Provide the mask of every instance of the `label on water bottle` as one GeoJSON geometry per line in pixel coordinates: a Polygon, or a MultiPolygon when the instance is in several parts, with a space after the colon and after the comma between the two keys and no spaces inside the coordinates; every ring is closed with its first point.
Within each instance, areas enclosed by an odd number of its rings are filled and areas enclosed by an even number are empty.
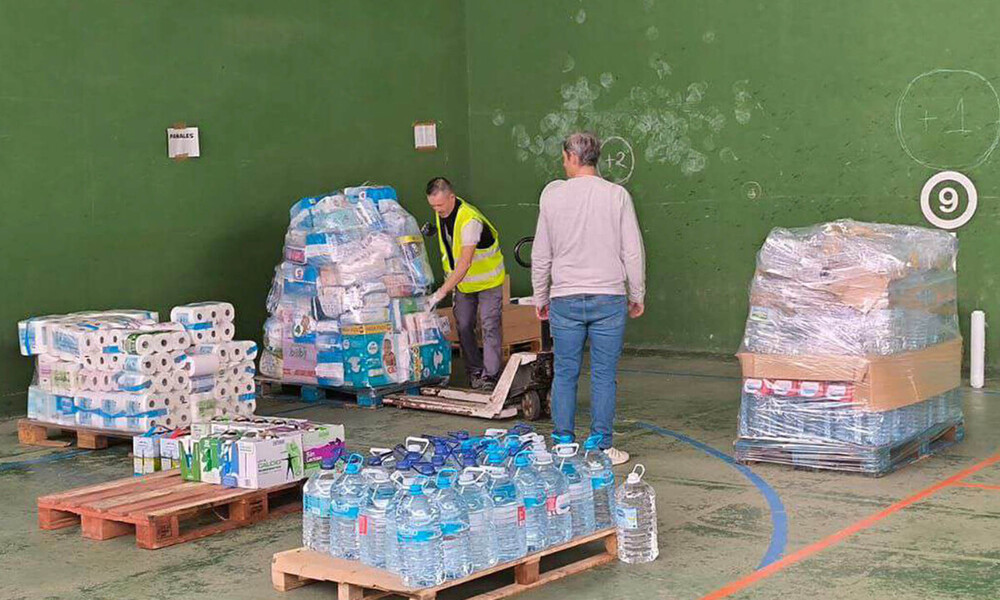
{"type": "Polygon", "coordinates": [[[633,507],[615,506],[615,514],[617,523],[620,529],[631,530],[638,529],[638,509],[633,507]]]}
{"type": "Polygon", "coordinates": [[[533,508],[541,505],[546,502],[544,496],[540,497],[530,497],[526,496],[524,499],[524,508],[533,508]]]}
{"type": "Polygon", "coordinates": [[[550,516],[555,515],[564,515],[569,513],[571,505],[569,496],[565,494],[549,496],[546,500],[546,505],[547,511],[550,516]]]}
{"type": "Polygon", "coordinates": [[[442,536],[453,536],[461,533],[467,530],[467,526],[461,522],[456,522],[452,523],[441,523],[442,536]]]}
{"type": "Polygon", "coordinates": [[[368,535],[368,518],[365,514],[358,517],[358,531],[359,535],[364,536],[368,535]]]}
{"type": "Polygon", "coordinates": [[[584,486],[582,482],[574,483],[569,486],[569,491],[571,499],[578,500],[582,499],[584,495],[584,486]]]}
{"type": "Polygon", "coordinates": [[[418,543],[430,541],[440,536],[440,530],[423,530],[402,526],[397,529],[397,541],[401,543],[418,543]]]}
{"type": "Polygon", "coordinates": [[[337,501],[335,502],[331,502],[331,511],[332,515],[339,518],[352,519],[357,519],[359,512],[359,507],[350,504],[342,501],[337,501]]]}
{"type": "Polygon", "coordinates": [[[330,500],[316,496],[308,495],[305,498],[304,505],[305,511],[314,516],[328,516],[330,512],[330,500]]]}
{"type": "Polygon", "coordinates": [[[603,475],[591,478],[591,484],[594,491],[599,490],[614,484],[614,476],[612,472],[609,472],[603,475]]]}
{"type": "Polygon", "coordinates": [[[481,531],[485,529],[487,525],[486,513],[483,511],[478,511],[469,514],[469,518],[470,528],[474,531],[481,531]]]}
{"type": "Polygon", "coordinates": [[[517,507],[517,526],[522,528],[525,524],[526,518],[526,509],[523,505],[517,507]]]}

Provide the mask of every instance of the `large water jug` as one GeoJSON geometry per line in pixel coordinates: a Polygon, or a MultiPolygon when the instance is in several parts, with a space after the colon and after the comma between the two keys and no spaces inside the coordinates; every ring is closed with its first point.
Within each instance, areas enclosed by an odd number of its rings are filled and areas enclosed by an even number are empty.
{"type": "Polygon", "coordinates": [[[358,520],[359,552],[361,562],[374,567],[395,572],[399,572],[395,512],[398,501],[398,490],[385,470],[378,468],[368,468],[362,472],[368,481],[368,487],[364,503],[361,508],[358,520]]]}
{"type": "Polygon", "coordinates": [[[565,443],[556,445],[553,449],[555,450],[559,468],[567,478],[570,496],[573,538],[592,533],[594,529],[594,511],[593,492],[589,479],[586,475],[582,461],[578,455],[579,445],[575,443],[565,443]]]}
{"type": "Polygon", "coordinates": [[[361,473],[364,458],[359,454],[352,454],[348,459],[344,472],[333,484],[330,495],[330,510],[331,516],[329,553],[334,556],[350,560],[358,560],[359,553],[358,518],[361,506],[365,500],[367,484],[361,473]]]}
{"type": "Polygon", "coordinates": [[[518,492],[517,487],[504,464],[505,458],[503,451],[490,453],[487,469],[490,479],[488,488],[494,504],[493,519],[497,532],[498,562],[505,562],[515,560],[524,556],[527,551],[525,532],[525,511],[522,497],[518,492]]]}
{"type": "Polygon", "coordinates": [[[442,554],[443,574],[446,580],[463,578],[472,572],[472,565],[470,557],[470,521],[466,504],[454,487],[457,471],[445,468],[437,477],[437,491],[435,498],[441,510],[442,554]]]}
{"type": "Polygon", "coordinates": [[[614,510],[613,505],[615,480],[611,460],[599,446],[602,435],[593,435],[585,441],[585,452],[583,461],[590,481],[593,497],[596,529],[604,529],[612,527],[614,510]]]}
{"type": "Polygon", "coordinates": [[[642,563],[654,561],[658,554],[656,503],[655,490],[648,484],[641,481],[646,469],[639,463],[628,476],[623,484],[615,491],[615,512],[618,542],[618,554],[621,561],[627,563],[642,563]]]}
{"type": "Polygon", "coordinates": [[[441,542],[440,508],[437,503],[424,492],[424,485],[427,479],[410,478],[404,481],[405,488],[397,506],[395,519],[400,560],[400,571],[404,584],[413,588],[431,587],[444,582],[442,563],[441,542]]]}
{"type": "Polygon", "coordinates": [[[486,487],[487,477],[485,469],[478,467],[469,467],[464,470],[458,480],[458,492],[466,504],[470,527],[470,555],[473,571],[489,568],[497,563],[497,532],[493,520],[493,501],[486,487]]]}
{"type": "Polygon", "coordinates": [[[548,546],[547,538],[548,522],[546,507],[546,496],[544,487],[535,468],[532,464],[530,452],[522,451],[515,458],[513,479],[519,493],[523,498],[525,513],[525,527],[526,549],[528,553],[538,552],[548,546]]]}
{"type": "Polygon", "coordinates": [[[546,495],[547,528],[547,542],[549,546],[553,546],[568,542],[573,538],[571,507],[571,499],[569,493],[569,485],[566,476],[555,466],[552,455],[547,452],[535,453],[535,464],[546,495]]]}
{"type": "Polygon", "coordinates": [[[321,464],[321,469],[312,475],[307,481],[303,490],[303,546],[319,552],[327,553],[329,549],[330,529],[330,490],[338,475],[335,469],[335,461],[331,458],[324,458],[321,464]]]}

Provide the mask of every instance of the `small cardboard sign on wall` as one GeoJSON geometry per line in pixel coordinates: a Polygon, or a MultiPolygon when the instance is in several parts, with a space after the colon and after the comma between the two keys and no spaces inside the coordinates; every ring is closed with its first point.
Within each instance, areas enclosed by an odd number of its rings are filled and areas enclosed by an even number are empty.
{"type": "Polygon", "coordinates": [[[434,151],[437,147],[437,126],[436,122],[431,121],[427,122],[420,122],[414,123],[414,135],[415,149],[422,151],[434,151]]]}
{"type": "Polygon", "coordinates": [[[167,129],[168,153],[168,158],[175,159],[195,158],[200,156],[199,131],[198,127],[176,127],[167,129]]]}

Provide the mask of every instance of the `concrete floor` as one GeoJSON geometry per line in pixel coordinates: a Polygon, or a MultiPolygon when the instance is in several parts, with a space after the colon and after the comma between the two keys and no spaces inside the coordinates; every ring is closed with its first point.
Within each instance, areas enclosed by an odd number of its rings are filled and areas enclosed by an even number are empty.
{"type": "MultiPolygon", "coordinates": [[[[774,490],[787,515],[787,545],[774,538],[771,511],[763,493],[733,465],[695,445],[699,442],[728,454],[735,434],[739,389],[738,369],[734,362],[699,358],[632,357],[623,361],[617,443],[645,465],[658,494],[660,559],[646,566],[613,563],[522,595],[525,600],[566,598],[607,600],[647,598],[698,599],[721,589],[732,591],[731,598],[837,600],[848,598],[995,599],[1000,594],[1000,466],[986,466],[963,481],[999,487],[933,486],[997,453],[996,433],[1000,426],[999,392],[964,390],[967,440],[952,449],[880,479],[844,474],[797,471],[776,465],[755,465],[752,470],[774,490]],[[759,580],[723,587],[753,574],[770,546],[791,558],[758,572],[759,580]],[[930,487],[918,501],[878,518],[863,520],[930,487]],[[827,537],[850,527],[842,536],[827,537]],[[680,441],[669,432],[689,437],[680,441]]],[[[36,528],[34,501],[39,495],[127,476],[131,469],[127,445],[81,454],[17,446],[15,420],[0,421],[0,598],[104,598],[266,599],[306,600],[335,597],[336,587],[318,584],[283,594],[270,588],[269,567],[271,553],[300,545],[299,517],[291,515],[191,543],[156,551],[137,550],[131,536],[98,543],[82,539],[78,527],[47,533],[36,528]]],[[[375,411],[337,405],[309,405],[287,400],[264,400],[257,412],[284,414],[346,424],[349,447],[360,448],[397,441],[407,434],[484,427],[486,422],[389,408],[375,411]]]]}

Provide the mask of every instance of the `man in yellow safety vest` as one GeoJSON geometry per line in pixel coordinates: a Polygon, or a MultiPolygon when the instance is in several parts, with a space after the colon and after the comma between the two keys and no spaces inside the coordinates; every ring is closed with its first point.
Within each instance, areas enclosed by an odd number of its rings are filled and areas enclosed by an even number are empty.
{"type": "Polygon", "coordinates": [[[428,181],[426,192],[429,204],[436,213],[437,233],[443,268],[446,276],[445,282],[431,297],[432,304],[436,305],[455,289],[453,308],[462,353],[471,384],[474,389],[492,390],[500,374],[502,366],[502,332],[501,325],[503,286],[506,275],[497,230],[479,210],[469,203],[457,197],[450,182],[441,176],[428,181]],[[475,334],[477,312],[480,321],[483,347],[481,352],[475,334]]]}

